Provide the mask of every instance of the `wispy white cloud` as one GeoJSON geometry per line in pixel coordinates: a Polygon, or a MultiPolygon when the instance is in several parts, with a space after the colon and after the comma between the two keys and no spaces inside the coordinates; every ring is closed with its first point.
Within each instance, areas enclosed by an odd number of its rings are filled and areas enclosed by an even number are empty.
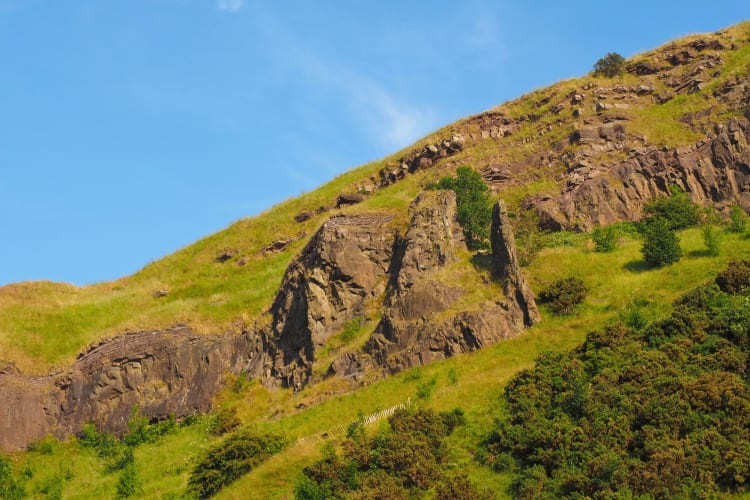
{"type": "Polygon", "coordinates": [[[254,14],[268,38],[272,39],[277,58],[287,70],[296,72],[311,85],[336,93],[356,126],[361,127],[374,143],[389,149],[403,147],[433,129],[437,123],[437,115],[433,110],[417,106],[397,94],[382,81],[370,75],[365,74],[337,61],[323,58],[308,47],[300,43],[267,11],[259,3],[251,2],[254,14]]]}
{"type": "Polygon", "coordinates": [[[217,0],[217,6],[219,10],[232,13],[237,12],[242,8],[244,4],[244,0],[217,0]]]}

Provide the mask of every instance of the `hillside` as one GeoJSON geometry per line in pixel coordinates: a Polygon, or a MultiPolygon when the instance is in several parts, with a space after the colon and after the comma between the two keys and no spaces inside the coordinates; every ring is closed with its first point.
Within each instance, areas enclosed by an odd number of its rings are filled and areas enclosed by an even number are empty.
{"type": "MultiPolygon", "coordinates": [[[[711,279],[731,261],[750,259],[750,245],[745,234],[725,234],[718,257],[705,254],[699,228],[680,232],[684,258],[674,265],[652,270],[643,265],[637,233],[621,231],[619,248],[611,253],[595,252],[586,232],[599,225],[641,220],[645,204],[678,185],[699,205],[715,207],[725,219],[734,204],[750,212],[750,22],[714,34],[689,37],[625,61],[623,74],[611,78],[592,75],[565,81],[447,126],[399,153],[347,173],[324,186],[230,227],[145,267],[131,277],[81,288],[48,282],[13,284],[0,289],[0,390],[10,407],[0,445],[17,450],[51,433],[63,439],[91,421],[104,430],[125,434],[134,405],[154,421],[233,407],[243,425],[284,434],[292,443],[221,493],[228,498],[283,497],[291,494],[300,468],[319,459],[321,436],[367,415],[407,402],[445,412],[460,405],[466,413],[466,423],[448,437],[451,464],[468,472],[471,480],[503,492],[512,476],[494,472],[473,459],[497,411],[504,384],[545,350],[568,350],[583,341],[587,332],[601,328],[634,308],[650,322],[668,316],[677,297],[711,279]],[[464,164],[478,171],[499,203],[492,218],[491,252],[471,250],[457,220],[457,200],[452,191],[427,189],[464,164]],[[545,305],[538,313],[533,293],[568,275],[582,278],[590,294],[572,316],[554,316],[545,305]]],[[[16,455],[16,470],[31,469],[26,487],[40,496],[65,475],[64,496],[113,496],[118,479],[94,453],[75,442],[49,442],[29,453],[16,455]]],[[[216,440],[209,415],[133,449],[144,496],[159,497],[183,492],[194,462],[216,440]]]]}

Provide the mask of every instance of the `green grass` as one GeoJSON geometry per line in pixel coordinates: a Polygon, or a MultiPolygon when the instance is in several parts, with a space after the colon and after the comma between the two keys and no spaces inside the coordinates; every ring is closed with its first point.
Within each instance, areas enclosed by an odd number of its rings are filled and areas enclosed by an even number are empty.
{"type": "MultiPolygon", "coordinates": [[[[518,371],[532,366],[535,358],[545,350],[570,350],[583,340],[587,332],[599,328],[612,319],[636,298],[645,299],[650,317],[665,316],[670,310],[672,301],[685,291],[712,278],[730,259],[750,259],[750,241],[741,235],[726,234],[718,257],[702,257],[703,244],[700,228],[680,232],[685,257],[678,264],[658,269],[644,269],[638,240],[624,240],[618,249],[610,253],[595,253],[589,244],[544,249],[526,270],[533,289],[538,290],[552,281],[569,276],[581,277],[591,292],[573,316],[554,317],[543,309],[543,322],[518,337],[473,353],[461,355],[433,365],[419,367],[348,393],[331,396],[342,389],[333,378],[295,393],[285,390],[267,390],[256,382],[248,384],[229,384],[242,389],[237,393],[227,389],[222,395],[223,404],[234,405],[244,423],[265,431],[282,432],[292,440],[291,446],[220,493],[216,498],[289,498],[302,467],[318,459],[325,441],[313,439],[297,442],[298,438],[321,434],[339,425],[351,423],[361,417],[409,400],[414,404],[444,410],[461,407],[466,411],[467,425],[458,429],[449,439],[454,467],[467,472],[473,480],[503,494],[511,478],[506,474],[496,474],[475,461],[473,453],[489,428],[500,405],[503,386],[518,371]],[[427,400],[417,398],[418,386],[435,378],[435,390],[427,400]]],[[[181,428],[156,443],[138,446],[134,455],[145,498],[163,498],[166,494],[183,492],[191,469],[197,458],[216,439],[208,433],[205,418],[196,424],[181,428]]],[[[27,467],[34,473],[27,483],[27,491],[37,491],[52,478],[71,469],[72,475],[64,484],[64,494],[68,499],[112,496],[119,474],[107,474],[93,453],[71,442],[54,446],[52,455],[36,452],[14,455],[17,470],[27,467]]]]}

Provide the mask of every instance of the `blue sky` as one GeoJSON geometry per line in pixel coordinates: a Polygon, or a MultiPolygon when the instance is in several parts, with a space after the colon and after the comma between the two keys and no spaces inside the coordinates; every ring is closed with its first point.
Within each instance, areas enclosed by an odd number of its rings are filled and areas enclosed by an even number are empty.
{"type": "Polygon", "coordinates": [[[689,33],[713,31],[750,18],[750,1],[616,2],[421,1],[101,0],[0,0],[0,283],[44,279],[84,284],[118,278],[232,223],[313,188],[351,168],[394,152],[436,128],[556,81],[588,72],[597,59],[611,50],[629,56],[689,33]]]}

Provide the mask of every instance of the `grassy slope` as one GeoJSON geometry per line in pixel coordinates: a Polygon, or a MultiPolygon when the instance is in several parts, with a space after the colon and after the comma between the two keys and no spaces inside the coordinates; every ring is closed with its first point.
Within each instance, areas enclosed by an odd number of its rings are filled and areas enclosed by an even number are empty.
{"type": "MultiPolygon", "coordinates": [[[[25,372],[42,373],[71,362],[87,344],[128,331],[166,327],[182,321],[199,332],[227,331],[239,323],[251,324],[260,318],[270,304],[287,265],[305,243],[305,237],[278,254],[263,257],[257,253],[274,240],[290,238],[304,231],[309,237],[332,212],[321,214],[302,224],[296,224],[292,218],[301,211],[332,205],[338,194],[351,191],[385,165],[392,164],[405,154],[407,150],[353,170],[312,192],[282,203],[256,217],[240,220],[228,228],[149,265],[134,275],[110,282],[79,288],[68,285],[45,282],[21,283],[0,288],[0,359],[14,361],[25,372]],[[226,247],[240,250],[236,259],[223,264],[214,261],[226,247]],[[169,290],[169,296],[157,299],[152,294],[161,289],[169,290]],[[247,259],[247,265],[240,267],[236,263],[241,256],[247,259]]],[[[481,166],[491,161],[515,161],[546,150],[569,136],[577,123],[566,113],[557,114],[552,111],[556,104],[568,102],[570,91],[592,82],[605,86],[638,83],[634,76],[626,75],[614,80],[589,76],[568,80],[529,94],[494,109],[512,117],[534,114],[538,119],[525,122],[521,130],[510,137],[480,141],[450,160],[481,166]]],[[[733,40],[742,45],[738,50],[723,52],[724,62],[719,76],[707,83],[705,91],[673,99],[664,105],[655,105],[649,95],[628,111],[634,119],[626,125],[630,130],[646,136],[651,143],[667,145],[682,144],[696,139],[696,132],[679,120],[684,114],[709,106],[711,92],[725,81],[748,72],[750,65],[750,23],[743,23],[722,33],[724,43],[733,40]]],[[[382,210],[404,215],[404,209],[418,191],[419,179],[411,178],[379,192],[366,202],[343,211],[382,210]]],[[[501,195],[514,205],[527,193],[556,190],[559,186],[552,179],[562,167],[551,165],[520,172],[517,185],[501,195]]],[[[477,125],[469,118],[435,132],[410,148],[414,149],[454,132],[477,133],[477,125]]],[[[717,106],[704,121],[737,113],[717,106]]],[[[434,180],[440,168],[419,176],[434,180]]],[[[664,83],[653,77],[657,91],[663,91],[664,83]]],[[[633,60],[653,58],[651,51],[633,60]]]]}
{"type": "MultiPolygon", "coordinates": [[[[448,409],[459,406],[466,410],[469,424],[450,438],[456,466],[468,471],[474,480],[502,493],[510,480],[506,475],[496,474],[472,461],[472,451],[492,423],[504,384],[521,369],[532,366],[534,358],[545,350],[569,349],[581,342],[586,332],[598,328],[611,319],[637,296],[648,301],[647,312],[653,317],[667,315],[672,301],[686,290],[708,280],[731,259],[750,258],[750,239],[728,234],[723,242],[721,255],[715,258],[702,256],[703,244],[699,228],[681,233],[685,258],[675,265],[655,270],[644,270],[640,264],[639,242],[630,240],[610,255],[595,253],[588,246],[545,249],[527,270],[535,290],[559,277],[579,275],[592,291],[576,315],[560,318],[544,313],[544,321],[517,338],[468,355],[463,355],[426,367],[418,368],[306,409],[298,411],[297,406],[332,388],[323,383],[295,394],[285,391],[269,391],[254,383],[240,393],[226,392],[223,403],[236,406],[245,424],[285,433],[294,441],[291,446],[219,494],[218,498],[284,498],[291,494],[295,479],[303,466],[318,458],[326,441],[310,439],[297,444],[296,438],[327,432],[335,426],[352,422],[362,414],[369,414],[411,399],[412,403],[440,409],[448,409]],[[437,380],[436,390],[427,401],[416,398],[417,386],[433,379],[437,380]]],[[[137,448],[136,461],[145,496],[157,498],[184,490],[192,463],[214,439],[206,431],[204,420],[156,443],[137,448]]],[[[73,476],[64,483],[65,496],[71,498],[111,497],[115,490],[118,474],[104,474],[101,465],[89,451],[79,449],[75,442],[56,447],[52,456],[34,452],[15,455],[19,469],[28,466],[34,474],[27,484],[28,491],[38,493],[51,479],[67,472],[73,476]]]]}
{"type": "MultiPolygon", "coordinates": [[[[323,432],[335,425],[349,423],[358,417],[408,400],[444,410],[461,405],[468,413],[469,425],[451,437],[457,467],[465,468],[475,480],[501,491],[510,479],[474,464],[470,453],[489,426],[504,384],[516,371],[531,366],[536,355],[547,349],[569,349],[581,341],[586,333],[610,320],[637,296],[647,298],[651,315],[665,315],[673,298],[719,271],[730,258],[750,258],[750,241],[728,235],[719,258],[700,257],[701,241],[699,230],[690,230],[682,234],[687,257],[677,264],[660,270],[642,270],[638,243],[630,240],[613,254],[597,254],[585,248],[547,248],[527,271],[535,291],[558,277],[580,275],[592,291],[577,315],[561,319],[545,315],[545,321],[518,338],[477,352],[411,371],[342,396],[341,381],[329,380],[294,394],[281,390],[270,392],[256,384],[243,394],[227,394],[225,404],[236,405],[245,424],[286,432],[293,439],[323,432]],[[428,402],[415,399],[417,386],[436,377],[437,389],[428,402]]],[[[131,277],[81,288],[45,282],[17,284],[0,288],[0,358],[14,360],[23,370],[41,372],[71,361],[86,344],[127,330],[157,328],[183,320],[200,332],[225,331],[238,320],[248,324],[263,316],[289,262],[305,243],[303,238],[284,252],[265,258],[257,252],[271,241],[306,231],[309,236],[332,211],[299,225],[291,220],[297,212],[332,204],[337,194],[349,191],[401,154],[392,157],[349,172],[316,191],[281,204],[255,218],[243,220],[218,233],[151,264],[131,277]],[[222,264],[213,262],[223,248],[237,248],[250,261],[242,268],[233,261],[222,264]],[[167,287],[170,296],[155,300],[153,291],[167,287]]],[[[33,452],[13,456],[19,469],[27,466],[33,473],[26,488],[40,496],[46,485],[64,478],[64,494],[71,498],[113,497],[117,474],[105,474],[97,458],[74,443],[53,446],[53,454],[33,452]]],[[[192,462],[215,438],[209,436],[202,421],[154,444],[137,447],[136,460],[146,497],[161,497],[184,489],[192,462]]],[[[548,111],[556,100],[542,106],[538,103],[553,94],[560,102],[569,90],[595,78],[589,76],[543,89],[498,108],[513,117],[536,109],[542,114],[538,122],[521,131],[520,137],[534,138],[534,143],[510,147],[519,135],[497,141],[487,140],[458,156],[460,160],[479,166],[490,159],[501,158],[510,161],[540,151],[569,134],[575,124],[566,122],[539,138],[537,129],[559,120],[548,111]]],[[[227,498],[286,497],[300,468],[319,456],[322,443],[312,440],[291,446],[219,495],[227,498]]],[[[630,109],[635,118],[627,127],[641,126],[653,144],[679,144],[695,136],[678,118],[696,108],[709,94],[705,91],[662,107],[644,102],[640,109],[630,109]]],[[[404,219],[405,209],[424,183],[434,180],[440,169],[415,176],[379,192],[364,203],[345,210],[353,213],[372,209],[391,212],[404,219]]],[[[523,183],[501,195],[517,203],[525,193],[556,189],[542,168],[528,172],[523,183]]],[[[728,56],[718,82],[749,69],[750,51],[746,46],[728,56]]],[[[467,131],[467,119],[435,133],[432,137],[467,131]]],[[[749,22],[731,29],[747,41],[750,28],[749,22]]],[[[468,255],[455,273],[472,284],[463,270],[471,268],[468,255]]]]}

